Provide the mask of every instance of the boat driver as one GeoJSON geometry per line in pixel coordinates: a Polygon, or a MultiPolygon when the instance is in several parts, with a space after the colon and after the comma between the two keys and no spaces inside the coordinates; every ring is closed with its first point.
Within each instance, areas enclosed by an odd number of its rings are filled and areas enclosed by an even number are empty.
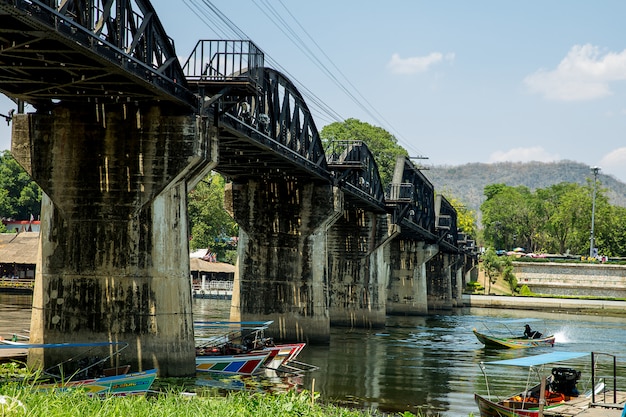
{"type": "Polygon", "coordinates": [[[542,333],[535,331],[531,330],[530,326],[527,323],[525,326],[524,336],[527,338],[532,339],[538,339],[542,337],[542,333]]]}

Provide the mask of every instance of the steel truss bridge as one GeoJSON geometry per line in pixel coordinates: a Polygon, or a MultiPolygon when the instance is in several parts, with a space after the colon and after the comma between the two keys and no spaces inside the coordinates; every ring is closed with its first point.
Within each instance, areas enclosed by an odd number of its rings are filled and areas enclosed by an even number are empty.
{"type": "Polygon", "coordinates": [[[43,112],[58,102],[138,104],[157,101],[169,103],[182,112],[212,118],[219,129],[219,163],[215,170],[232,179],[244,180],[248,177],[279,177],[331,183],[343,190],[348,205],[381,214],[389,213],[405,237],[439,244],[444,252],[473,254],[473,240],[457,229],[456,212],[449,202],[435,193],[434,186],[407,158],[402,180],[384,191],[374,156],[362,141],[334,142],[325,150],[305,99],[291,81],[281,73],[265,66],[263,52],[250,41],[234,40],[200,40],[187,60],[181,65],[175,51],[174,42],[167,35],[152,5],[146,0],[0,0],[0,91],[19,103],[28,103],[43,112]]]}

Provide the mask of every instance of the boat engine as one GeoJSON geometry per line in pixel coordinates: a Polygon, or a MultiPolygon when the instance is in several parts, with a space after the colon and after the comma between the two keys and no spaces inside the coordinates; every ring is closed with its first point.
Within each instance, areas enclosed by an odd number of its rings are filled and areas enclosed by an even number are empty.
{"type": "Polygon", "coordinates": [[[552,369],[553,380],[551,383],[551,390],[566,395],[575,397],[579,395],[576,385],[581,376],[581,372],[571,368],[564,368],[558,367],[552,369]]]}

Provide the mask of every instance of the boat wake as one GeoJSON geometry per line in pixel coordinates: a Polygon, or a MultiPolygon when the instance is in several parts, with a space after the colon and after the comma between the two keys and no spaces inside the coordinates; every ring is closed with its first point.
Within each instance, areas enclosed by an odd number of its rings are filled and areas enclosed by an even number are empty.
{"type": "Polygon", "coordinates": [[[571,329],[567,326],[562,328],[556,332],[554,333],[555,339],[555,343],[560,344],[564,344],[571,343],[573,342],[573,338],[570,333],[573,333],[573,329],[571,329]]]}

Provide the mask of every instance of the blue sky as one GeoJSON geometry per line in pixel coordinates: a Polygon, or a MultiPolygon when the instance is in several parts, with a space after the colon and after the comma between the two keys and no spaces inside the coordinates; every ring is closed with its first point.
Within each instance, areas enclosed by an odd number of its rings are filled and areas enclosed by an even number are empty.
{"type": "MultiPolygon", "coordinates": [[[[185,60],[198,39],[235,39],[242,32],[266,53],[266,63],[284,73],[300,87],[313,111],[318,129],[339,119],[354,118],[388,129],[412,155],[428,157],[424,165],[457,165],[472,162],[571,160],[602,168],[602,172],[626,182],[626,38],[622,23],[626,12],[626,1],[534,0],[519,2],[496,1],[346,0],[298,1],[294,0],[153,0],[153,4],[168,34],[174,39],[178,55],[185,60]],[[236,30],[223,23],[209,6],[216,8],[236,26],[236,30]],[[316,101],[323,102],[332,112],[312,104],[316,101]]],[[[0,118],[0,149],[9,149],[9,128],[0,118]]],[[[4,97],[0,98],[0,114],[8,111],[12,104],[4,97]]]]}

